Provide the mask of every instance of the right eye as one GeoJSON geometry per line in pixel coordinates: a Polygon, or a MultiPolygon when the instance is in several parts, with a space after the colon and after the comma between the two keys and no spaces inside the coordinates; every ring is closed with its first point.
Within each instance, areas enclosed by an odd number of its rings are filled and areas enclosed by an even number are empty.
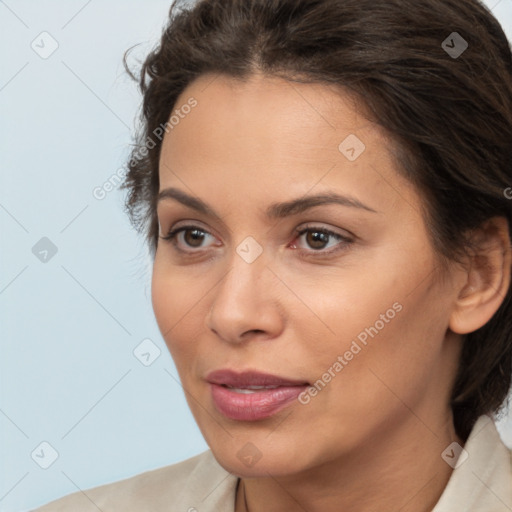
{"type": "Polygon", "coordinates": [[[192,253],[200,251],[191,250],[182,247],[197,248],[202,248],[201,243],[208,237],[215,238],[209,232],[197,226],[191,225],[183,226],[170,230],[166,236],[161,237],[163,240],[170,241],[177,251],[192,253]]]}

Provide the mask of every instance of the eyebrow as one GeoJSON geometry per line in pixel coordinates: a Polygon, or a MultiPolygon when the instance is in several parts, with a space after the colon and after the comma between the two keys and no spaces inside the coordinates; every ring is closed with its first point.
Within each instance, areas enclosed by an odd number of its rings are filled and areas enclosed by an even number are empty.
{"type": "MultiPolygon", "coordinates": [[[[296,215],[316,206],[334,204],[361,209],[374,213],[378,213],[377,211],[361,202],[357,199],[352,197],[338,194],[333,192],[307,196],[283,202],[271,204],[266,210],[266,216],[271,219],[283,218],[292,215],[296,215]]],[[[176,188],[170,187],[159,192],[157,199],[157,205],[161,200],[173,199],[188,207],[208,216],[210,216],[220,220],[221,218],[208,204],[196,197],[189,195],[183,191],[176,188]]]]}

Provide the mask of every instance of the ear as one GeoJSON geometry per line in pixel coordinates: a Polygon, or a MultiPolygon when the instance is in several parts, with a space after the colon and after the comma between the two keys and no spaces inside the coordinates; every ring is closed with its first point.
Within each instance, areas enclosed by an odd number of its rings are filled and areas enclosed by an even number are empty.
{"type": "Polygon", "coordinates": [[[463,274],[460,290],[450,317],[449,327],[454,333],[465,334],[475,331],[487,323],[500,307],[509,289],[511,276],[512,253],[507,219],[503,217],[493,217],[472,233],[472,239],[475,246],[475,250],[470,257],[467,267],[463,274]]]}

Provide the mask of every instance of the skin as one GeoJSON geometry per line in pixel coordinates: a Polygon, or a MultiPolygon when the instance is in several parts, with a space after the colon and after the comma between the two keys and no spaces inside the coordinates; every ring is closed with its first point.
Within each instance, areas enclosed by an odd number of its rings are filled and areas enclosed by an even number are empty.
{"type": "MultiPolygon", "coordinates": [[[[192,414],[221,466],[242,478],[249,511],[388,511],[415,512],[432,510],[453,471],[440,455],[453,441],[464,444],[455,433],[449,399],[460,354],[462,335],[489,321],[501,302],[509,282],[510,255],[502,248],[510,246],[504,222],[497,221],[491,237],[486,235],[494,276],[484,274],[486,266],[440,265],[421,214],[421,194],[398,173],[391,153],[392,143],[378,126],[366,119],[348,94],[324,84],[299,84],[255,74],[246,83],[222,76],[204,75],[188,86],[176,103],[176,109],[193,96],[199,104],[164,137],[160,161],[160,191],[172,186],[209,204],[219,218],[194,210],[171,198],[160,200],[157,211],[162,238],[172,229],[193,223],[204,237],[194,240],[189,229],[172,241],[159,238],[153,269],[152,300],[157,322],[175,362],[192,414]],[[215,408],[205,376],[215,369],[256,370],[315,383],[346,352],[359,333],[374,324],[397,302],[403,307],[306,406],[296,401],[270,418],[253,422],[228,420],[215,408]],[[338,204],[323,205],[279,219],[264,216],[269,204],[332,191],[356,199],[375,211],[338,204]],[[355,134],[367,147],[355,161],[348,160],[337,147],[350,134],[355,134]],[[250,235],[264,251],[250,264],[235,250],[250,235]],[[317,242],[311,234],[297,235],[296,229],[306,227],[329,229],[350,239],[344,242],[330,236],[317,242]],[[250,441],[262,457],[250,468],[236,454],[250,441]]],[[[236,511],[245,510],[238,491],[236,511]]]]}

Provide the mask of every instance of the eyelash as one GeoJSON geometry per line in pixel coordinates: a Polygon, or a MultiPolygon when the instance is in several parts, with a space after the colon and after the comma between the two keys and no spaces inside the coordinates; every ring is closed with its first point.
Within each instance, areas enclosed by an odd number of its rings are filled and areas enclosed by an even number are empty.
{"type": "Polygon", "coordinates": [[[299,256],[309,256],[316,253],[328,257],[340,251],[347,250],[349,246],[353,243],[353,240],[349,238],[326,228],[311,226],[296,231],[297,238],[302,236],[303,234],[311,232],[314,233],[320,233],[336,239],[339,243],[335,247],[328,250],[319,249],[315,250],[315,249],[306,250],[298,248],[299,256]]]}
{"type": "MultiPolygon", "coordinates": [[[[320,249],[316,250],[314,249],[309,250],[297,249],[300,257],[309,256],[316,253],[325,256],[329,256],[340,251],[345,250],[353,243],[353,240],[338,233],[322,227],[309,226],[307,227],[296,231],[297,238],[308,232],[321,233],[334,238],[342,243],[337,245],[335,249],[326,250],[320,249]]],[[[192,254],[200,252],[193,250],[190,251],[179,248],[177,244],[176,238],[179,233],[189,230],[196,230],[206,234],[211,235],[209,232],[197,226],[191,225],[186,225],[169,231],[166,236],[160,236],[160,238],[171,243],[177,251],[186,254],[192,254]]]]}

